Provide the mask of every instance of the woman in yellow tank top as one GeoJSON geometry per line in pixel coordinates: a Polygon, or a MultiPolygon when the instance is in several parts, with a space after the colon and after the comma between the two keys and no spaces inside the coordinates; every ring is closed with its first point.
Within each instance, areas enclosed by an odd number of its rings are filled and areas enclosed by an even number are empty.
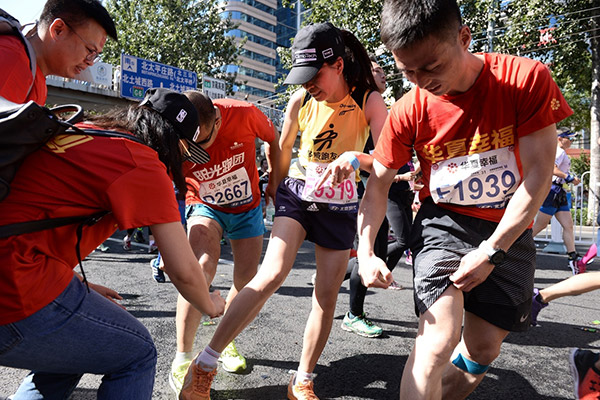
{"type": "Polygon", "coordinates": [[[343,280],[356,231],[357,204],[355,171],[360,167],[370,169],[372,159],[362,151],[370,129],[376,141],[388,113],[371,72],[371,62],[363,46],[352,33],[338,29],[329,23],[305,26],[296,36],[292,48],[293,65],[285,83],[303,85],[301,89],[292,95],[288,105],[280,141],[281,152],[279,169],[284,177],[279,186],[275,202],[276,212],[271,236],[262,266],[256,276],[238,294],[220,323],[210,343],[198,357],[190,370],[180,398],[188,399],[187,393],[193,393],[192,386],[201,387],[209,395],[210,383],[215,376],[216,358],[229,342],[254,319],[266,301],[283,283],[292,268],[298,250],[305,238],[315,243],[317,272],[311,312],[305,328],[302,355],[297,373],[293,376],[288,387],[288,399],[318,399],[313,390],[312,374],[330,333],[339,289],[343,280]],[[290,166],[293,145],[298,132],[302,132],[299,159],[290,166]],[[325,171],[341,183],[316,186],[325,171]]]}

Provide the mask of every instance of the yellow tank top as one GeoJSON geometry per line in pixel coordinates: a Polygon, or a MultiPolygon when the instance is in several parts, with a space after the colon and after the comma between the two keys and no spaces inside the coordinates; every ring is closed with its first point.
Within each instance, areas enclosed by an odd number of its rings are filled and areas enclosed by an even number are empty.
{"type": "Polygon", "coordinates": [[[331,163],[346,151],[362,151],[364,147],[369,134],[369,126],[366,120],[363,109],[370,91],[360,93],[356,90],[350,93],[338,103],[318,102],[305,92],[303,103],[298,113],[299,130],[302,132],[298,160],[290,165],[289,176],[294,178],[305,179],[305,169],[309,162],[326,163],[331,163]]]}

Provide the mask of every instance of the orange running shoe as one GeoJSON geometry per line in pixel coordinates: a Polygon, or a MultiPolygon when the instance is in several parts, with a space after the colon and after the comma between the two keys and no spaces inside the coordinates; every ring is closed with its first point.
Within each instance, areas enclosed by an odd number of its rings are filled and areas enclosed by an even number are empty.
{"type": "Polygon", "coordinates": [[[291,379],[288,385],[288,400],[319,400],[319,398],[315,395],[314,390],[314,382],[310,381],[306,383],[298,382],[295,385],[294,382],[297,374],[294,374],[291,379]]]}
{"type": "Polygon", "coordinates": [[[217,372],[216,368],[210,371],[206,371],[198,364],[194,360],[191,363],[185,376],[179,397],[180,400],[210,400],[210,389],[217,372]]]}

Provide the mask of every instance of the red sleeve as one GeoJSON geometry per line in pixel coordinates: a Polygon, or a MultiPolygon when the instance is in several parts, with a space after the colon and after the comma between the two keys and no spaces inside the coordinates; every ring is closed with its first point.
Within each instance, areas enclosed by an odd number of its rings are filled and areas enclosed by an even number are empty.
{"type": "Polygon", "coordinates": [[[256,136],[267,143],[272,142],[275,138],[274,130],[272,122],[262,111],[255,107],[251,107],[252,112],[251,113],[252,115],[249,121],[251,131],[256,133],[256,136]]]}
{"type": "Polygon", "coordinates": [[[28,57],[24,47],[18,38],[12,36],[0,35],[0,95],[10,101],[21,104],[33,99],[39,105],[44,105],[47,97],[47,90],[44,77],[38,66],[35,81],[29,96],[27,95],[32,84],[32,75],[28,57]]]}
{"type": "Polygon", "coordinates": [[[518,87],[517,108],[518,112],[517,119],[517,135],[521,137],[537,131],[562,120],[571,115],[573,112],[567,103],[557,85],[552,78],[550,72],[546,66],[536,60],[532,70],[526,69],[528,73],[525,77],[519,77],[518,87]]]}
{"type": "Polygon", "coordinates": [[[375,159],[387,168],[394,169],[398,169],[412,159],[412,151],[414,135],[414,128],[411,128],[411,122],[409,118],[410,113],[406,112],[406,107],[410,107],[410,102],[406,99],[414,97],[407,94],[393,105],[383,127],[373,155],[375,159]]]}

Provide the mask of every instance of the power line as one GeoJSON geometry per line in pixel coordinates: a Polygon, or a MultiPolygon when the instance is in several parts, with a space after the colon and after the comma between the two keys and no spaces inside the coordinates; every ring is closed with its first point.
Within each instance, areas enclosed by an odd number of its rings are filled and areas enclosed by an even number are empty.
{"type": "MultiPolygon", "coordinates": [[[[545,21],[549,18],[554,18],[565,17],[569,15],[581,13],[589,11],[600,10],[600,7],[592,7],[592,8],[561,14],[553,15],[546,18],[527,21],[522,23],[516,24],[509,26],[512,28],[534,23],[538,21],[545,21]]],[[[472,34],[472,36],[476,36],[489,33],[488,29],[478,32],[472,34]]],[[[501,31],[507,29],[506,25],[505,27],[501,27],[495,28],[491,31],[501,31]]],[[[580,19],[587,19],[584,17],[580,19]]]]}
{"type": "MultiPolygon", "coordinates": [[[[564,23],[565,26],[584,20],[589,19],[600,16],[600,12],[598,15],[588,16],[590,17],[581,18],[576,20],[566,21],[564,23]]],[[[507,27],[503,28],[506,32],[500,34],[494,35],[494,38],[497,38],[508,35],[510,33],[509,31],[513,30],[513,29],[512,25],[511,27],[507,27]]],[[[473,39],[472,42],[473,43],[484,41],[488,40],[487,36],[482,38],[478,39],[473,39]]],[[[537,29],[541,30],[542,29],[546,29],[551,28],[554,26],[552,25],[544,25],[544,26],[536,28],[537,29]]]]}

